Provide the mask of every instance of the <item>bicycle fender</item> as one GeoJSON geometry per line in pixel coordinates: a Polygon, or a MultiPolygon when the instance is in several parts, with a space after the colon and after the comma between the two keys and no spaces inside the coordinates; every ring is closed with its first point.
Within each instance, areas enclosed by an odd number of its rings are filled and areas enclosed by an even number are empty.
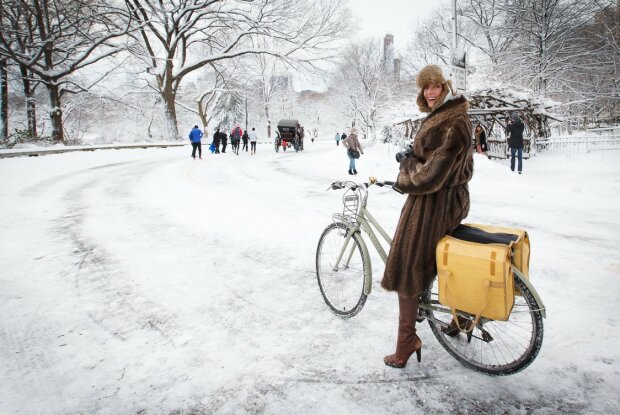
{"type": "Polygon", "coordinates": [[[534,287],[531,283],[528,278],[526,278],[513,264],[512,268],[514,276],[524,283],[530,291],[533,296],[538,308],[541,312],[542,317],[546,319],[546,308],[543,303],[541,298],[534,287]]]}

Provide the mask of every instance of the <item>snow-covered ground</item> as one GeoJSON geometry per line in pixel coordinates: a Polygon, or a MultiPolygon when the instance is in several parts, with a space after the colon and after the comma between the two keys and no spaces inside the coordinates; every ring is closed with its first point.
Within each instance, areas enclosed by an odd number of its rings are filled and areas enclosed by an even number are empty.
{"type": "MultiPolygon", "coordinates": [[[[322,301],[313,271],[316,242],[333,214],[341,209],[341,192],[324,191],[333,180],[348,178],[345,149],[327,141],[307,144],[304,153],[275,153],[270,145],[259,145],[258,155],[208,154],[204,160],[191,160],[189,147],[140,150],[109,150],[0,160],[0,413],[5,414],[195,414],[264,413],[268,414],[493,413],[616,413],[620,394],[620,350],[618,340],[620,305],[620,167],[616,158],[599,154],[568,158],[540,155],[524,162],[524,175],[511,173],[505,162],[494,162],[476,155],[469,221],[527,228],[532,242],[531,279],[548,307],[543,347],[536,361],[522,373],[500,378],[485,376],[464,368],[441,348],[425,322],[418,327],[424,346],[422,364],[413,361],[402,371],[385,366],[381,358],[394,350],[397,318],[397,296],[378,287],[384,266],[376,255],[373,259],[374,289],[360,315],[346,322],[332,315],[322,301]]],[[[398,168],[387,145],[370,145],[358,163],[359,181],[372,174],[382,179],[394,179],[398,168]]],[[[391,233],[405,198],[388,189],[372,188],[369,208],[391,233]]]]}

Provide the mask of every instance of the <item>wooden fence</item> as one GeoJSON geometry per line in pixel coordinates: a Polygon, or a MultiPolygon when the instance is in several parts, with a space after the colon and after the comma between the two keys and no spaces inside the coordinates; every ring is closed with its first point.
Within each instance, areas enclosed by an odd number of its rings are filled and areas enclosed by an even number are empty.
{"type": "MultiPolygon", "coordinates": [[[[506,139],[487,139],[487,149],[486,155],[491,158],[498,158],[502,159],[510,157],[510,150],[507,143],[506,139]]],[[[523,158],[529,158],[531,153],[531,141],[528,137],[524,137],[524,141],[523,158]]]]}

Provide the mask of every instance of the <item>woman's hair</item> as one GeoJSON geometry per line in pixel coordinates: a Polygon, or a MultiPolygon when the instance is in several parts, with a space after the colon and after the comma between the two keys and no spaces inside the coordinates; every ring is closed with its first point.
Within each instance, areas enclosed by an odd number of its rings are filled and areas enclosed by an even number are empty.
{"type": "Polygon", "coordinates": [[[351,127],[349,135],[350,134],[357,134],[358,132],[357,128],[354,125],[353,127],[351,127]]]}

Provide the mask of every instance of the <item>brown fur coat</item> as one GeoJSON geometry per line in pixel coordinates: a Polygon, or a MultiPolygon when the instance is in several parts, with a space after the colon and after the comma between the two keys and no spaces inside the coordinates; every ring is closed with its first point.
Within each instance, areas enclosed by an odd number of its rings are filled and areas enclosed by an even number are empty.
{"type": "Polygon", "coordinates": [[[424,121],[415,137],[413,157],[409,157],[401,162],[397,186],[409,195],[404,205],[391,247],[381,285],[385,290],[394,291],[407,298],[419,296],[432,282],[437,272],[435,249],[438,242],[444,235],[451,232],[467,216],[469,209],[469,197],[468,184],[473,172],[473,159],[471,147],[471,125],[466,113],[469,106],[465,98],[459,97],[442,105],[429,115],[424,121]]]}

